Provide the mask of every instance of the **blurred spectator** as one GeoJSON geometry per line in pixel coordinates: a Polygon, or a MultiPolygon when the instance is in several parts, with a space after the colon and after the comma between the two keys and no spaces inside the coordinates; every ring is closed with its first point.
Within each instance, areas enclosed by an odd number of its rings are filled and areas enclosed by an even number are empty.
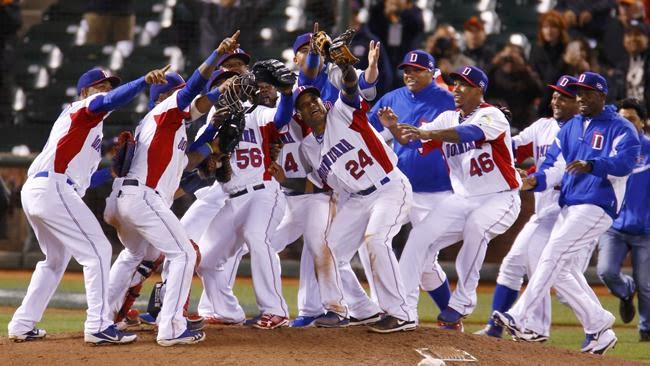
{"type": "Polygon", "coordinates": [[[198,25],[202,8],[201,3],[197,0],[179,0],[174,10],[173,19],[173,27],[178,45],[182,50],[184,55],[189,55],[193,59],[197,59],[199,54],[198,44],[196,44],[199,37],[199,29],[198,25]]]}
{"type": "Polygon", "coordinates": [[[472,15],[463,25],[465,48],[463,54],[474,61],[478,67],[484,70],[489,66],[496,52],[494,48],[490,45],[486,44],[487,36],[483,22],[477,17],[472,15]]]}
{"type": "MultiPolygon", "coordinates": [[[[549,84],[553,85],[558,78],[563,74],[560,69],[561,65],[558,61],[562,56],[569,41],[569,36],[562,15],[556,11],[552,10],[540,16],[538,24],[537,41],[533,46],[530,57],[530,64],[537,73],[544,84],[549,84]]],[[[549,88],[544,88],[544,93],[541,101],[539,115],[547,116],[551,114],[550,105],[553,89],[549,88]]]]}
{"type": "Polygon", "coordinates": [[[615,68],[619,67],[620,63],[625,61],[626,55],[623,45],[623,35],[625,30],[629,24],[635,21],[639,22],[643,22],[645,16],[644,5],[641,0],[619,0],[617,8],[617,16],[608,18],[605,28],[605,32],[602,40],[599,44],[599,51],[600,60],[604,67],[609,68],[615,68]]]}
{"type": "MultiPolygon", "coordinates": [[[[424,23],[421,10],[410,1],[402,0],[385,0],[379,2],[371,8],[368,24],[370,31],[380,39],[386,49],[388,58],[391,64],[391,69],[393,69],[400,63],[402,56],[410,50],[420,48],[421,35],[424,29],[424,23]]],[[[396,87],[401,86],[402,80],[396,76],[392,85],[396,87]]]]}
{"type": "MultiPolygon", "coordinates": [[[[354,0],[350,2],[350,10],[351,10],[348,27],[357,30],[357,32],[351,43],[351,51],[360,61],[355,66],[357,69],[364,70],[368,67],[368,58],[369,44],[371,40],[380,41],[378,37],[371,32],[367,24],[359,22],[359,13],[361,9],[360,1],[354,0]]],[[[379,66],[379,76],[377,86],[377,98],[379,98],[387,92],[392,89],[392,84],[394,75],[391,66],[386,49],[381,43],[379,66]]]]}
{"type": "Polygon", "coordinates": [[[13,75],[12,71],[14,56],[14,46],[16,38],[16,33],[22,24],[21,11],[18,1],[10,0],[2,0],[0,3],[0,125],[11,122],[11,110],[13,75]]]}
{"type": "Polygon", "coordinates": [[[86,43],[91,44],[98,44],[115,43],[121,41],[133,41],[135,23],[134,4],[134,0],[122,0],[118,1],[112,0],[88,0],[88,4],[84,15],[84,19],[88,25],[88,29],[86,43]]]}
{"type": "Polygon", "coordinates": [[[425,50],[435,57],[438,67],[444,76],[456,71],[460,67],[468,65],[475,65],[475,61],[464,55],[461,51],[459,43],[459,36],[454,27],[448,24],[443,23],[438,25],[433,33],[426,38],[425,50]]]}
{"type": "MultiPolygon", "coordinates": [[[[336,19],[335,14],[337,7],[337,0],[305,0],[305,13],[307,16],[307,20],[306,24],[313,24],[318,21],[320,29],[328,32],[328,33],[336,27],[336,19]]],[[[333,33],[338,34],[338,31],[333,33]]]]}
{"type": "Polygon", "coordinates": [[[509,43],[494,58],[488,70],[489,85],[486,98],[488,102],[503,104],[509,108],[513,115],[512,126],[522,130],[532,121],[536,118],[536,108],[543,91],[543,85],[536,72],[526,63],[522,49],[509,43]]]}
{"type": "Polygon", "coordinates": [[[239,38],[239,42],[244,49],[250,48],[257,42],[259,31],[259,21],[261,17],[267,14],[273,2],[272,0],[242,1],[232,0],[213,0],[203,2],[199,20],[200,32],[199,44],[200,50],[200,57],[205,58],[209,56],[224,38],[231,36],[237,29],[241,30],[241,34],[239,38]]]}
{"type": "Polygon", "coordinates": [[[601,40],[604,32],[604,28],[611,11],[616,8],[616,0],[558,0],[556,6],[556,10],[562,12],[566,25],[573,33],[580,34],[584,36],[601,40]]]}
{"type": "Polygon", "coordinates": [[[562,74],[577,76],[586,71],[590,71],[599,72],[599,67],[597,63],[593,58],[591,50],[587,41],[583,38],[578,38],[570,41],[561,57],[561,61],[558,63],[560,67],[559,72],[562,74]]]}
{"type": "Polygon", "coordinates": [[[625,33],[623,41],[626,52],[626,60],[620,64],[620,69],[625,81],[625,98],[632,98],[644,101],[646,108],[650,107],[650,52],[648,52],[648,28],[645,24],[637,23],[628,28],[625,33]]]}

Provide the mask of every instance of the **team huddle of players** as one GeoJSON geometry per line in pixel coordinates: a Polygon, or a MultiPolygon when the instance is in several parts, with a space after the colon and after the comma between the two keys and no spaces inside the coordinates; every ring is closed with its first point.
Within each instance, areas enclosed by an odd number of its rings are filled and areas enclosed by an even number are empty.
{"type": "Polygon", "coordinates": [[[137,337],[126,329],[141,322],[158,325],[157,343],[163,346],[198,343],[204,339],[203,324],[241,325],[246,322],[256,328],[368,326],[373,332],[386,333],[416,329],[419,288],[427,290],[441,310],[437,323],[444,329],[464,330],[462,320],[476,308],[479,274],[489,241],[508,230],[520,213],[519,189],[536,191],[536,211],[502,264],[499,283],[508,287],[506,311],[495,311],[486,332],[506,328],[517,340],[546,341],[550,330],[550,290],[553,286],[583,324],[586,335],[581,351],[602,354],[615,345],[614,316],[603,308],[581,273],[596,238],[610,227],[623,199],[625,181],[639,157],[639,137],[632,125],[604,103],[608,85],[600,75],[588,71],[577,78],[562,76],[554,86],[553,118],[541,119],[515,137],[510,136],[509,112],[483,102],[489,81],[481,69],[469,65],[453,73],[453,94],[434,83],[435,60],[423,50],[408,51],[402,64],[405,85],[375,101],[380,44],[370,42],[367,69],[357,70],[343,41],[330,39],[317,30],[298,36],[293,47],[298,74],[295,84],[277,60],[267,70],[273,77],[255,82],[257,90],[249,102],[238,101],[245,112],[238,116],[226,104],[246,80],[250,56],[238,47],[238,32],[223,41],[186,82],[178,74],[161,69],[116,88],[117,81],[96,68],[83,75],[78,84],[80,99],[59,115],[46,146],[30,168],[22,196],[23,206],[47,259],[38,264],[24,300],[9,324],[9,337],[17,341],[44,338],[45,331],[36,327],[72,255],[84,266],[88,306],[84,340],[94,344],[133,342],[137,337]],[[108,113],[131,100],[150,83],[150,111],[137,126],[132,158],[115,179],[103,218],[116,228],[124,249],[110,268],[110,246],[96,220],[81,200],[99,161],[102,122],[108,113]],[[303,236],[298,299],[299,316],[291,322],[281,287],[279,251],[303,236]],[[248,252],[259,315],[248,321],[232,290],[240,260],[248,252]],[[145,279],[160,266],[164,282],[154,288],[148,312],[132,319],[128,313],[145,279]],[[453,293],[437,260],[438,251],[462,240],[456,263],[458,283],[453,293]],[[513,148],[532,145],[537,172],[528,176],[515,168],[513,148]],[[187,315],[191,279],[195,271],[204,283],[196,317],[187,315]],[[180,220],[169,210],[174,198],[188,191],[198,198],[180,220]],[[413,226],[399,262],[392,249],[392,239],[409,220],[413,226]],[[358,252],[372,292],[368,297],[349,264],[358,252]],[[185,126],[207,112],[207,122],[190,145],[185,126]],[[222,125],[238,125],[236,141],[228,141],[222,125]],[[529,275],[529,287],[515,303],[524,275],[529,275]],[[205,183],[206,174],[216,180],[205,183]]]}

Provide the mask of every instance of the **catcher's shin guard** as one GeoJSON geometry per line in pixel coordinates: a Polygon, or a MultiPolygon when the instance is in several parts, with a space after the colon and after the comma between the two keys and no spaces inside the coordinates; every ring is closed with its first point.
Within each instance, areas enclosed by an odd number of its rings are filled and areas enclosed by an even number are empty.
{"type": "Polygon", "coordinates": [[[118,322],[126,318],[128,312],[134,304],[135,300],[139,297],[142,285],[146,279],[150,277],[152,273],[158,269],[164,260],[164,256],[160,255],[155,261],[142,261],[134,273],[131,281],[131,285],[127,291],[123,305],[116,315],[115,322],[118,322]]]}

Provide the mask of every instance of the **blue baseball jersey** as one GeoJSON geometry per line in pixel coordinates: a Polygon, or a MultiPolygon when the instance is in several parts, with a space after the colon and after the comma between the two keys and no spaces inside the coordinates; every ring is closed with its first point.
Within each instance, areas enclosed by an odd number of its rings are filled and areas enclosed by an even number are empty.
{"type": "Polygon", "coordinates": [[[555,182],[547,182],[547,171],[559,162],[569,163],[578,160],[584,160],[592,163],[592,172],[584,174],[575,174],[563,173],[561,180],[561,191],[559,201],[560,207],[582,204],[591,204],[601,207],[607,214],[616,220],[625,192],[626,176],[631,173],[637,162],[640,150],[638,134],[632,124],[618,114],[613,106],[607,105],[599,115],[592,118],[576,115],[562,126],[555,142],[548,151],[540,172],[535,174],[538,183],[533,191],[542,191],[555,182]]]}
{"type": "MultiPolygon", "coordinates": [[[[368,117],[373,127],[380,132],[384,130],[377,113],[381,107],[391,107],[399,118],[399,123],[407,123],[418,127],[424,123],[432,121],[441,113],[455,108],[453,97],[451,93],[438,87],[434,81],[428,86],[416,93],[409,91],[407,87],[399,88],[384,95],[373,107],[369,113],[368,117]]],[[[436,192],[447,191],[452,189],[449,177],[449,171],[440,150],[435,150],[426,155],[421,155],[418,150],[400,144],[394,140],[393,147],[398,157],[398,168],[408,177],[414,192],[436,192]]]]}
{"type": "Polygon", "coordinates": [[[329,106],[333,106],[339,96],[339,90],[330,82],[328,74],[328,67],[324,65],[316,78],[312,79],[306,76],[302,72],[299,72],[298,81],[299,86],[307,85],[311,85],[315,87],[319,90],[321,94],[321,98],[324,104],[329,106]]]}
{"type": "Polygon", "coordinates": [[[650,139],[646,136],[640,136],[641,146],[641,152],[636,165],[628,179],[626,193],[622,207],[618,217],[613,224],[613,228],[627,234],[636,235],[650,234],[650,139]]]}

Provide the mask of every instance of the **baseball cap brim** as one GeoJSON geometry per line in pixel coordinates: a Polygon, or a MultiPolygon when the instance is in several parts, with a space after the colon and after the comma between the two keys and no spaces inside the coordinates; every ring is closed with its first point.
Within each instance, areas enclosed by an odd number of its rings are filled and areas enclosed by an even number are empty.
{"type": "Polygon", "coordinates": [[[110,76],[103,78],[96,81],[84,87],[85,88],[87,88],[101,83],[105,81],[109,81],[109,82],[113,88],[114,88],[120,85],[121,81],[120,77],[114,76],[110,76]]]}
{"type": "Polygon", "coordinates": [[[602,93],[605,94],[604,92],[590,85],[582,83],[571,83],[567,85],[570,86],[574,86],[580,88],[588,89],[597,91],[602,93]]]}
{"type": "Polygon", "coordinates": [[[398,65],[398,69],[400,69],[400,70],[408,66],[424,70],[428,70],[430,71],[433,69],[428,68],[418,64],[412,63],[402,63],[398,65]]]}
{"type": "Polygon", "coordinates": [[[295,108],[297,103],[301,96],[307,93],[310,93],[315,95],[318,97],[322,96],[321,95],[320,90],[315,87],[311,86],[305,88],[295,95],[294,100],[294,108],[295,108]]]}
{"type": "Polygon", "coordinates": [[[241,59],[247,66],[250,62],[250,58],[251,59],[250,55],[244,52],[239,52],[241,53],[236,53],[224,55],[219,61],[217,65],[218,66],[220,66],[226,61],[233,58],[237,58],[241,59]]]}
{"type": "MultiPolygon", "coordinates": [[[[575,98],[576,96],[568,92],[564,89],[551,84],[547,84],[548,87],[562,94],[572,98],[575,98]]],[[[572,84],[567,84],[570,85],[572,84]]]]}
{"type": "Polygon", "coordinates": [[[236,72],[232,71],[225,71],[217,76],[213,79],[209,81],[207,88],[208,91],[212,89],[217,82],[221,80],[228,79],[233,76],[240,75],[236,72]]]}
{"type": "Polygon", "coordinates": [[[472,86],[476,88],[478,88],[482,90],[482,88],[474,83],[471,79],[468,78],[464,75],[457,73],[453,72],[455,73],[450,73],[449,75],[452,79],[456,79],[459,78],[465,81],[472,86]]]}

